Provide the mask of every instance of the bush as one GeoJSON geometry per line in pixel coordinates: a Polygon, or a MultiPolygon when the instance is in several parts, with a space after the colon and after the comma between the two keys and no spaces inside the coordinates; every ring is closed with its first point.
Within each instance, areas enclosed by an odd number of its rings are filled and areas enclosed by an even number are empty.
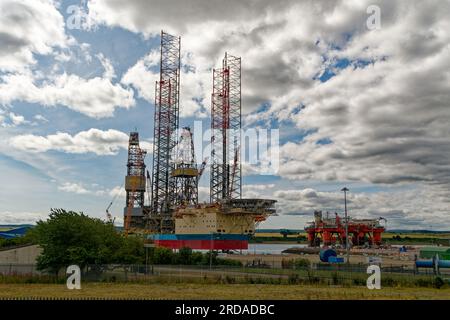
{"type": "Polygon", "coordinates": [[[340,278],[338,273],[337,272],[333,272],[331,276],[332,278],[332,284],[334,285],[338,285],[342,283],[343,282],[341,278],[340,278]]]}
{"type": "Polygon", "coordinates": [[[230,259],[217,258],[215,261],[216,266],[217,265],[226,266],[230,266],[241,267],[242,265],[243,264],[239,261],[230,259]]]}
{"type": "Polygon", "coordinates": [[[444,281],[441,277],[437,277],[434,279],[433,286],[438,289],[439,289],[444,286],[445,282],[444,281]]]}
{"type": "Polygon", "coordinates": [[[171,264],[176,263],[176,259],[174,254],[171,249],[170,249],[163,247],[155,247],[152,255],[149,259],[151,264],[171,264]]]}
{"type": "Polygon", "coordinates": [[[283,269],[292,269],[293,264],[293,260],[289,259],[290,260],[284,259],[282,259],[281,265],[283,269]]]}
{"type": "Polygon", "coordinates": [[[425,279],[421,279],[419,278],[414,281],[415,286],[420,287],[429,287],[431,285],[431,281],[425,279]]]}
{"type": "Polygon", "coordinates": [[[32,244],[34,242],[33,241],[28,234],[23,235],[25,236],[15,238],[7,239],[0,238],[0,248],[12,247],[17,246],[28,244],[32,244]]]}
{"type": "Polygon", "coordinates": [[[392,287],[396,285],[397,285],[397,281],[394,279],[390,277],[382,277],[382,286],[392,287]]]}
{"type": "Polygon", "coordinates": [[[288,283],[291,284],[298,284],[299,282],[299,275],[297,274],[290,274],[288,278],[288,283]]]}
{"type": "Polygon", "coordinates": [[[304,258],[294,259],[294,264],[295,268],[301,269],[304,268],[309,268],[310,266],[310,261],[307,259],[304,258]]]}
{"type": "Polygon", "coordinates": [[[180,249],[177,256],[178,256],[178,263],[184,265],[189,265],[193,262],[191,261],[192,257],[192,249],[188,247],[184,247],[180,249]]]}

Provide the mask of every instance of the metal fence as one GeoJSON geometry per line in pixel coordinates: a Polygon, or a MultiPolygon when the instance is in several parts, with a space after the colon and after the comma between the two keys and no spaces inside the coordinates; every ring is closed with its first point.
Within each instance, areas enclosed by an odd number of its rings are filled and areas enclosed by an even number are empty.
{"type": "MultiPolygon", "coordinates": [[[[222,283],[257,283],[290,284],[312,283],[334,285],[356,285],[365,286],[367,278],[367,265],[346,265],[314,264],[309,267],[276,268],[254,267],[245,267],[190,265],[90,265],[82,268],[82,281],[89,282],[141,282],[145,283],[172,282],[199,282],[222,283]]],[[[425,286],[431,285],[437,276],[430,270],[426,270],[419,272],[404,268],[391,266],[381,268],[382,282],[388,285],[403,284],[425,286]]],[[[7,282],[9,277],[13,276],[17,279],[35,277],[37,282],[50,276],[56,277],[58,281],[63,281],[67,276],[63,267],[56,276],[37,270],[36,265],[8,265],[2,264],[0,268],[0,281],[7,282]]]]}

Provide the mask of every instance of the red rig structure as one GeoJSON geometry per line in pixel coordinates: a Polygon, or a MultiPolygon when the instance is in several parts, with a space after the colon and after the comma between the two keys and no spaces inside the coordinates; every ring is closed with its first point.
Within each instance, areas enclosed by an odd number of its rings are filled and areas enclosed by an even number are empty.
{"type": "MultiPolygon", "coordinates": [[[[309,223],[305,226],[305,230],[307,233],[309,246],[316,247],[321,246],[321,242],[325,246],[340,244],[345,246],[346,240],[346,230],[345,232],[346,223],[341,221],[341,219],[336,212],[334,218],[328,218],[328,212],[326,218],[322,218],[322,211],[315,211],[314,214],[315,221],[309,223]]],[[[348,220],[348,226],[349,244],[353,246],[358,246],[367,244],[372,245],[381,245],[382,241],[382,234],[386,228],[379,223],[385,218],[373,219],[353,219],[349,217],[348,220]]]]}

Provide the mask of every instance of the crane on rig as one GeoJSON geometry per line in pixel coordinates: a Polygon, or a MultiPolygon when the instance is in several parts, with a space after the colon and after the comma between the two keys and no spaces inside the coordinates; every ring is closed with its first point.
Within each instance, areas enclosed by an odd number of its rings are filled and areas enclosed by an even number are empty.
{"type": "Polygon", "coordinates": [[[115,216],[113,219],[112,215],[109,210],[110,210],[115,201],[122,192],[123,182],[119,189],[119,191],[115,194],[113,198],[107,207],[105,211],[106,211],[106,214],[107,222],[110,223],[114,224],[115,218],[115,216]]]}
{"type": "Polygon", "coordinates": [[[206,167],[208,159],[209,159],[209,157],[205,157],[203,161],[198,170],[197,181],[197,185],[206,167]]]}

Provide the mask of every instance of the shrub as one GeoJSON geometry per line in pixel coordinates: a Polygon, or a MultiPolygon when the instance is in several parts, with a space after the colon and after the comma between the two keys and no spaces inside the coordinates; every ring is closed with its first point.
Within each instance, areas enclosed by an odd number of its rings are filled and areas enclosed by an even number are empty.
{"type": "Polygon", "coordinates": [[[175,262],[176,264],[176,259],[174,258],[174,254],[171,249],[170,249],[163,247],[155,247],[153,251],[153,253],[150,259],[151,263],[156,264],[171,264],[175,262]]]}
{"type": "Polygon", "coordinates": [[[294,264],[295,268],[301,269],[302,268],[309,268],[310,266],[310,261],[307,259],[303,258],[299,258],[299,259],[294,260],[294,264]]]}
{"type": "Polygon", "coordinates": [[[299,275],[294,273],[292,274],[290,274],[288,278],[288,283],[291,284],[298,284],[299,282],[299,275]]]}
{"type": "Polygon", "coordinates": [[[445,282],[444,281],[441,277],[436,277],[433,282],[433,286],[438,289],[439,289],[444,286],[445,282]]]}

